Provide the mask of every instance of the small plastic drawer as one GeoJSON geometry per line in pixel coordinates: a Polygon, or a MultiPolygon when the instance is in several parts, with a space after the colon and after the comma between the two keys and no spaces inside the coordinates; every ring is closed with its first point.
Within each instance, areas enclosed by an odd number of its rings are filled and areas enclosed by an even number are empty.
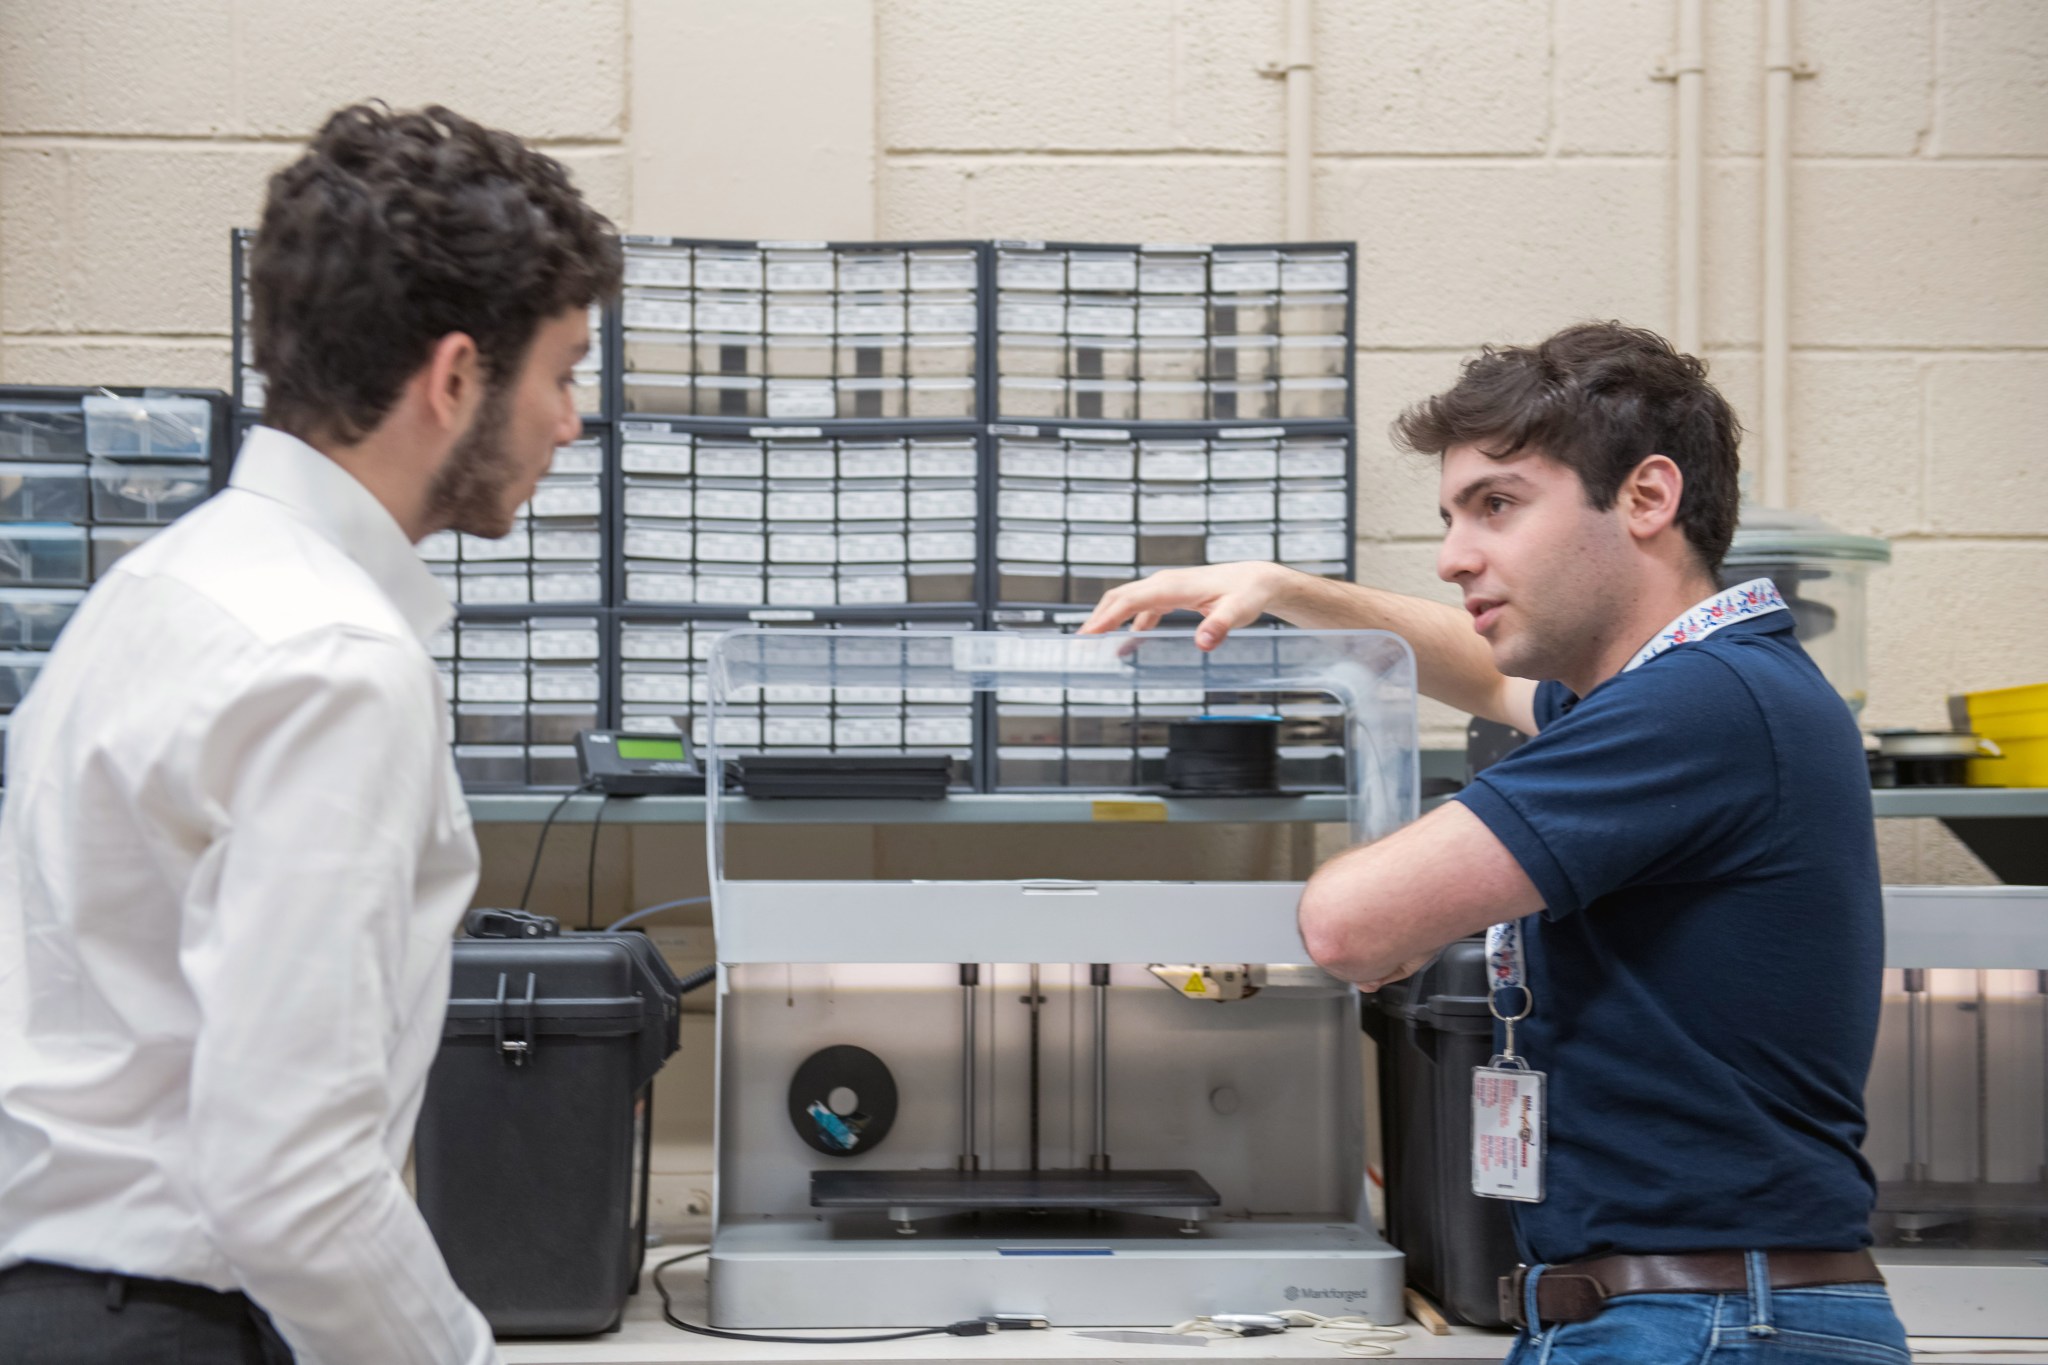
{"type": "Polygon", "coordinates": [[[997,749],[997,786],[1004,788],[1056,787],[1064,784],[1064,751],[1057,747],[1002,746],[997,749]]]}
{"type": "Polygon", "coordinates": [[[1003,416],[1056,418],[1066,416],[1067,387],[1063,380],[1050,378],[1015,378],[1006,373],[1000,383],[998,405],[1003,416]]]}
{"type": "Polygon", "coordinates": [[[1149,381],[1178,381],[1201,380],[1205,376],[1209,353],[1209,342],[1199,338],[1145,338],[1138,344],[1137,367],[1140,378],[1149,381]]]}
{"type": "Polygon", "coordinates": [[[1074,747],[1067,750],[1068,786],[1112,790],[1127,790],[1133,785],[1135,774],[1135,751],[1127,748],[1088,748],[1074,747]]]}
{"type": "Polygon", "coordinates": [[[1276,300],[1274,295],[1262,293],[1242,293],[1213,295],[1209,305],[1210,329],[1213,335],[1254,335],[1273,332],[1277,321],[1276,300]]]}
{"type": "Polygon", "coordinates": [[[603,577],[599,560],[581,561],[539,562],[533,566],[531,577],[531,596],[534,603],[600,603],[603,596],[603,577]]]}
{"type": "Polygon", "coordinates": [[[684,376],[629,371],[624,377],[624,402],[627,412],[683,415],[692,412],[696,403],[691,378],[684,376]]]}
{"type": "Polygon", "coordinates": [[[460,745],[492,745],[524,743],[527,727],[527,708],[522,703],[460,703],[456,705],[454,727],[456,743],[460,745]]]}
{"type": "Polygon", "coordinates": [[[766,347],[766,369],[769,376],[777,378],[829,379],[834,373],[834,345],[830,337],[795,335],[776,335],[769,340],[766,347]]]}
{"type": "Polygon", "coordinates": [[[694,341],[687,333],[647,332],[629,332],[624,333],[624,368],[631,373],[649,372],[672,375],[686,375],[691,373],[694,365],[694,341]]]}
{"type": "Polygon", "coordinates": [[[1138,344],[1128,337],[1086,337],[1073,339],[1068,356],[1068,374],[1077,379],[1102,380],[1131,380],[1137,377],[1138,344]]]}
{"type": "Polygon", "coordinates": [[[86,457],[84,414],[78,403],[0,402],[0,458],[10,459],[83,461],[86,457]]]}
{"type": "Polygon", "coordinates": [[[1283,295],[1278,307],[1278,331],[1284,335],[1331,336],[1345,334],[1347,319],[1347,297],[1342,294],[1301,293],[1283,295]]]}
{"type": "Polygon", "coordinates": [[[1279,373],[1284,378],[1318,378],[1341,377],[1345,371],[1347,343],[1342,335],[1290,335],[1278,341],[1279,373]]]}
{"type": "Polygon", "coordinates": [[[528,782],[534,787],[554,789],[575,788],[582,780],[576,749],[572,743],[567,744],[533,745],[528,751],[528,782]]]}
{"type": "Polygon", "coordinates": [[[972,419],[976,414],[976,386],[971,378],[918,377],[908,380],[907,415],[913,418],[951,418],[972,419]]]}
{"type": "Polygon", "coordinates": [[[48,655],[42,652],[7,651],[0,653],[0,710],[11,710],[20,705],[47,661],[48,655]]]}
{"type": "Polygon", "coordinates": [[[458,773],[465,788],[516,787],[526,784],[526,749],[518,745],[469,745],[457,744],[453,752],[458,773]]]}
{"type": "Polygon", "coordinates": [[[598,728],[600,723],[597,706],[578,702],[539,702],[530,707],[527,714],[529,742],[537,744],[573,744],[579,731],[598,728]]]}
{"type": "Polygon", "coordinates": [[[34,463],[0,463],[0,521],[82,521],[86,519],[87,483],[85,467],[75,463],[38,462],[34,463]]]}
{"type": "Polygon", "coordinates": [[[502,563],[463,564],[458,573],[459,601],[468,605],[519,605],[531,602],[530,570],[525,562],[502,563]]]}
{"type": "Polygon", "coordinates": [[[0,648],[49,649],[84,598],[84,591],[79,589],[14,588],[0,591],[0,648]]]}
{"type": "Polygon", "coordinates": [[[914,563],[908,566],[908,599],[915,604],[973,601],[974,597],[974,564],[965,562],[946,563],[914,563]]]}
{"type": "Polygon", "coordinates": [[[1006,382],[1013,377],[1057,378],[1063,376],[1067,355],[1067,342],[1060,336],[1031,333],[1001,334],[997,340],[997,370],[1006,382]]]}
{"type": "Polygon", "coordinates": [[[1223,335],[1211,339],[1210,375],[1217,380],[1258,381],[1274,378],[1280,352],[1275,338],[1261,335],[1223,335]]]}
{"type": "Polygon", "coordinates": [[[1137,577],[1135,568],[1127,566],[1102,566],[1077,564],[1069,567],[1066,589],[1066,601],[1071,604],[1094,604],[1109,591],[1132,581],[1137,577]]]}
{"type": "Polygon", "coordinates": [[[95,521],[149,525],[166,525],[207,498],[212,490],[205,466],[129,464],[98,459],[91,468],[91,511],[95,521]]]}
{"type": "Polygon", "coordinates": [[[1203,419],[1208,394],[1206,385],[1200,381],[1178,380],[1144,380],[1139,385],[1139,416],[1146,421],[1197,421],[1203,419]]]}
{"type": "Polygon", "coordinates": [[[1341,378],[1292,378],[1280,380],[1279,388],[1279,413],[1284,419],[1334,419],[1343,417],[1347,395],[1347,383],[1341,378]]]}
{"type": "Polygon", "coordinates": [[[973,378],[976,360],[976,345],[973,336],[934,335],[910,337],[908,341],[906,369],[911,376],[925,378],[973,378]]]}
{"type": "Polygon", "coordinates": [[[902,418],[906,411],[906,391],[904,381],[899,378],[846,378],[838,381],[837,414],[843,418],[902,418]]]}
{"type": "Polygon", "coordinates": [[[173,396],[118,397],[95,395],[82,399],[87,453],[114,459],[205,462],[208,458],[212,433],[213,409],[205,399],[173,396]]]}
{"type": "MultiPolygon", "coordinates": [[[[695,410],[699,416],[716,417],[743,417],[758,418],[765,415],[765,393],[763,382],[757,378],[724,374],[706,375],[700,373],[695,382],[695,410]]],[[[631,385],[629,380],[629,407],[631,407],[631,385]]]]}
{"type": "Polygon", "coordinates": [[[1278,388],[1272,381],[1256,382],[1218,382],[1209,384],[1210,415],[1217,420],[1253,420],[1274,418],[1278,413],[1278,388]]]}
{"type": "Polygon", "coordinates": [[[0,585],[67,587],[82,586],[87,580],[87,533],[84,528],[70,525],[34,523],[0,524],[0,585]]]}
{"type": "Polygon", "coordinates": [[[1137,416],[1137,384],[1128,380],[1102,380],[1074,379],[1069,384],[1069,416],[1084,419],[1130,420],[1137,416]]]}

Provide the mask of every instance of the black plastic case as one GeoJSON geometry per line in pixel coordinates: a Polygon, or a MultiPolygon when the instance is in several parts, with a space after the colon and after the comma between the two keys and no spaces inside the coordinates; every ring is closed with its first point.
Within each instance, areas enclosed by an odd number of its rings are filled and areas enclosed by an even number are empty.
{"type": "Polygon", "coordinates": [[[418,1202],[456,1281],[500,1336],[573,1335],[613,1330],[636,1283],[645,1249],[652,1079],[678,1044],[680,984],[653,943],[641,934],[579,933],[540,939],[462,938],[453,945],[453,986],[441,1051],[432,1069],[417,1129],[415,1167],[418,1202]]]}
{"type": "Polygon", "coordinates": [[[1472,1194],[1470,1177],[1472,1068],[1486,1064],[1494,1052],[1494,1027],[1487,1003],[1487,969],[1483,939],[1464,939],[1448,945],[1436,961],[1413,976],[1363,999],[1363,1027],[1379,1046],[1379,1105],[1384,1127],[1387,1237],[1406,1254],[1408,1279],[1455,1320],[1476,1326],[1501,1326],[1495,1281],[1515,1268],[1517,1252],[1507,1203],[1472,1194]]]}

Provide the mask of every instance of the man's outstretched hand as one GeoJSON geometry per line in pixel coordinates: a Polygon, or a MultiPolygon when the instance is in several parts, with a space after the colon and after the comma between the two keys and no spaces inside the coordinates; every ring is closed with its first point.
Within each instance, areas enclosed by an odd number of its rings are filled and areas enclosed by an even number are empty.
{"type": "Polygon", "coordinates": [[[1081,634],[1107,633],[1128,622],[1134,631],[1153,630],[1165,615],[1176,610],[1195,610],[1204,618],[1195,635],[1197,646],[1211,651],[1235,628],[1252,623],[1272,608],[1290,571],[1275,563],[1241,562],[1218,565],[1164,570],[1107,592],[1080,629],[1081,634]]]}

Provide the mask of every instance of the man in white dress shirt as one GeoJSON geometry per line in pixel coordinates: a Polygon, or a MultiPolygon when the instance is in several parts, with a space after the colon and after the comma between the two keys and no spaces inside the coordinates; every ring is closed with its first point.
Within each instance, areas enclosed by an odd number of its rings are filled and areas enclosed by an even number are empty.
{"type": "Polygon", "coordinates": [[[449,992],[450,939],[477,881],[477,850],[450,757],[447,712],[425,643],[452,611],[412,544],[439,529],[503,536],[561,444],[579,434],[570,371],[589,346],[587,308],[619,285],[618,238],[551,159],[447,111],[358,106],[335,113],[301,159],[272,178],[251,261],[254,359],[269,380],[265,421],[243,444],[230,488],[124,559],[84,602],[11,729],[0,829],[0,1359],[10,1362],[245,1361],[450,1365],[498,1358],[485,1320],[458,1290],[400,1177],[449,992]]]}

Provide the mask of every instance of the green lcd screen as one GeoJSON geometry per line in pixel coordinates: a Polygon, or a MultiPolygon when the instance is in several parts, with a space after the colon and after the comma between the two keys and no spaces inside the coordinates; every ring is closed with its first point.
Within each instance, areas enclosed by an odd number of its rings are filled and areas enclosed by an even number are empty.
{"type": "Polygon", "coordinates": [[[616,740],[616,750],[620,758],[632,760],[661,760],[682,761],[686,757],[682,739],[641,738],[621,738],[616,740]]]}

